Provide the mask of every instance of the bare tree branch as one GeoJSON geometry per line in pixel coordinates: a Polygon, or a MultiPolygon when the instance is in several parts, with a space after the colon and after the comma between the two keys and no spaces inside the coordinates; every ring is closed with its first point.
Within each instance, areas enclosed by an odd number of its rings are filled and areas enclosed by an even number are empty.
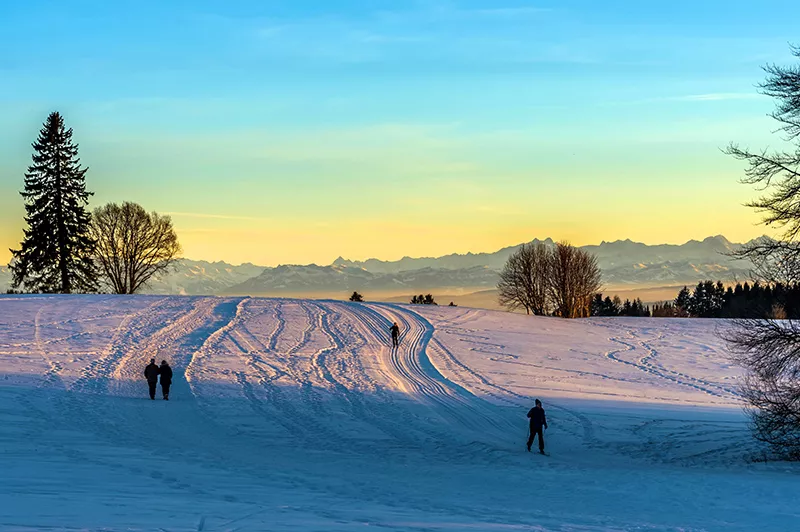
{"type": "Polygon", "coordinates": [[[590,313],[591,299],[599,291],[601,284],[601,274],[595,257],[589,253],[562,242],[553,247],[549,247],[542,243],[524,245],[516,252],[510,256],[500,276],[498,287],[500,304],[510,310],[525,309],[528,314],[544,315],[551,312],[555,315],[567,318],[589,317],[590,313]]]}
{"type": "Polygon", "coordinates": [[[546,245],[540,242],[532,244],[523,244],[518,251],[510,256],[500,275],[500,280],[498,284],[499,300],[500,304],[510,310],[525,309],[527,314],[543,315],[548,312],[547,287],[549,275],[549,251],[546,245]]]}
{"type": "Polygon", "coordinates": [[[578,318],[590,316],[592,297],[601,289],[601,273],[595,256],[566,242],[558,242],[551,255],[550,273],[551,277],[550,290],[550,298],[553,303],[555,315],[567,318],[578,318]]]}
{"type": "MultiPolygon", "coordinates": [[[[786,141],[795,143],[794,151],[781,151],[752,153],[732,143],[725,152],[747,163],[743,183],[754,185],[764,194],[747,205],[763,214],[763,224],[777,226],[783,230],[780,240],[765,238],[758,239],[733,255],[749,259],[753,265],[751,273],[754,280],[769,285],[797,285],[800,281],[800,144],[800,66],[784,67],[770,65],[765,68],[768,79],[760,86],[762,93],[777,99],[776,109],[771,116],[781,124],[780,130],[786,133],[786,141]]],[[[724,335],[734,360],[747,369],[748,373],[741,386],[742,395],[747,402],[756,438],[770,445],[779,456],[800,461],[800,324],[797,320],[773,319],[786,313],[774,312],[773,318],[737,320],[724,335]]],[[[792,48],[793,54],[800,59],[800,48],[792,48]]]]}
{"type": "Polygon", "coordinates": [[[95,258],[103,274],[103,280],[109,289],[118,294],[132,294],[138,292],[154,277],[165,271],[176,261],[181,249],[169,217],[147,212],[138,204],[126,202],[121,206],[112,203],[96,209],[92,219],[92,237],[97,241],[95,258]]]}

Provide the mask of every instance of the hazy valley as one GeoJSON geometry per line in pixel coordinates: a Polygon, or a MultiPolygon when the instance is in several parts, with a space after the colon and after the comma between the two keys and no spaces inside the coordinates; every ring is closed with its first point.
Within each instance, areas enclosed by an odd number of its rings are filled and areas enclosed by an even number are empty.
{"type": "MultiPolygon", "coordinates": [[[[144,293],[167,295],[239,295],[293,297],[343,298],[356,290],[373,300],[404,301],[412,294],[431,291],[441,302],[486,308],[497,308],[494,290],[500,271],[508,258],[520,246],[512,246],[490,253],[449,254],[440,257],[418,258],[405,257],[396,261],[384,261],[373,259],[354,261],[339,257],[328,265],[285,265],[266,267],[250,264],[233,265],[222,261],[214,262],[183,259],[166,275],[151,283],[144,293]]],[[[729,254],[741,248],[742,244],[732,243],[720,235],[699,241],[693,240],[681,245],[648,245],[627,240],[582,247],[596,255],[602,272],[605,292],[650,302],[673,298],[678,287],[707,279],[727,281],[747,279],[749,265],[744,261],[732,259],[729,254]]],[[[9,268],[0,266],[0,285],[4,291],[10,284],[11,276],[9,268]]]]}

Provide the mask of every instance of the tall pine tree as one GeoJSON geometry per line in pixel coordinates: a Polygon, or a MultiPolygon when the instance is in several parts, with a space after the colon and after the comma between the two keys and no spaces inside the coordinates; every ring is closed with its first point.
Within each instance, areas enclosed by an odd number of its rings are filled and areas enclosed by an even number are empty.
{"type": "Polygon", "coordinates": [[[97,289],[97,276],[91,256],[93,243],[89,235],[90,214],[86,208],[91,193],[86,191],[85,182],[86,169],[81,167],[78,155],[78,147],[72,140],[72,129],[66,129],[61,115],[55,111],[49,115],[33,147],[35,151],[25,177],[23,196],[25,203],[27,228],[19,250],[12,250],[13,258],[11,265],[14,287],[24,286],[26,290],[49,293],[89,292],[97,289]]]}

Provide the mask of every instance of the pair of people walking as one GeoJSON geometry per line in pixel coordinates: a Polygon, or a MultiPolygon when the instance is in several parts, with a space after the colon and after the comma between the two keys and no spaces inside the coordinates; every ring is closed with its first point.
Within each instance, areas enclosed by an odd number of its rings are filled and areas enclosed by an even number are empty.
{"type": "Polygon", "coordinates": [[[539,444],[539,450],[540,454],[545,454],[544,447],[543,429],[547,429],[547,424],[545,412],[539,399],[535,399],[535,406],[528,412],[527,416],[529,419],[529,437],[527,443],[527,449],[529,453],[535,438],[538,434],[539,444]]]}
{"type": "Polygon", "coordinates": [[[149,389],[149,393],[151,400],[155,400],[156,390],[160,376],[160,381],[163,397],[164,401],[169,399],[169,392],[173,375],[172,370],[168,363],[163,359],[160,366],[156,365],[155,359],[151,359],[144,371],[144,375],[148,383],[149,389]]]}

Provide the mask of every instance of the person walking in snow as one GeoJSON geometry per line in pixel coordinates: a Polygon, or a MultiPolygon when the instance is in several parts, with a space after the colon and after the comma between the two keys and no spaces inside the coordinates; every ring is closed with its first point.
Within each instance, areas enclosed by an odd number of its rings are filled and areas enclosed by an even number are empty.
{"type": "Polygon", "coordinates": [[[149,393],[151,400],[155,400],[156,389],[158,381],[159,369],[155,362],[155,359],[151,359],[149,365],[147,365],[144,371],[144,375],[148,383],[149,389],[149,393]]]}
{"type": "Polygon", "coordinates": [[[398,347],[399,343],[399,327],[397,323],[398,322],[394,322],[390,330],[391,332],[393,347],[398,347]]]}
{"type": "Polygon", "coordinates": [[[547,423],[545,413],[540,400],[536,398],[535,403],[535,407],[530,410],[527,415],[529,419],[530,433],[527,443],[527,449],[529,453],[535,437],[538,434],[539,442],[539,450],[540,454],[545,454],[544,448],[543,429],[547,429],[547,423]]]}
{"type": "Polygon", "coordinates": [[[169,399],[169,392],[173,374],[172,370],[168,363],[164,360],[162,360],[161,365],[159,369],[160,378],[160,382],[162,390],[163,397],[164,401],[169,399]]]}

